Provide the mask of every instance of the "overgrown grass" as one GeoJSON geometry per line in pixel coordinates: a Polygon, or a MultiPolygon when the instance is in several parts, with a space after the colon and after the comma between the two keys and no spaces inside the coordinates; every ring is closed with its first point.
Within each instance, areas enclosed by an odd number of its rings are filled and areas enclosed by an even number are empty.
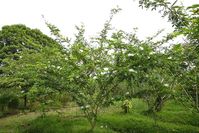
{"type": "MultiPolygon", "coordinates": [[[[18,132],[18,127],[22,127],[23,128],[27,126],[32,121],[41,115],[41,113],[39,112],[32,112],[30,113],[21,113],[16,115],[12,115],[7,117],[0,118],[0,133],[14,133],[18,132]]],[[[47,112],[47,115],[53,115],[62,114],[64,116],[69,116],[80,115],[79,109],[75,108],[63,108],[65,109],[56,110],[56,111],[54,110],[47,112]]]]}
{"type": "Polygon", "coordinates": [[[168,104],[167,102],[164,108],[161,112],[157,114],[160,121],[167,122],[175,124],[186,124],[194,126],[199,127],[199,114],[195,112],[194,112],[188,108],[187,108],[183,106],[178,103],[178,104],[173,101],[169,101],[168,104]]]}
{"type": "Polygon", "coordinates": [[[126,114],[124,114],[119,112],[115,112],[111,114],[104,114],[100,119],[100,121],[105,123],[115,131],[121,132],[124,133],[168,133],[172,132],[177,133],[194,133],[199,132],[199,114],[194,113],[189,110],[188,110],[183,106],[179,104],[175,103],[175,101],[169,101],[165,106],[162,111],[158,113],[155,115],[153,114],[149,115],[145,115],[144,111],[148,110],[146,104],[142,101],[138,99],[134,99],[133,102],[134,107],[131,112],[132,113],[126,114]]]}
{"type": "MultiPolygon", "coordinates": [[[[115,132],[128,133],[171,133],[169,132],[178,133],[195,133],[199,132],[199,114],[195,113],[192,113],[192,111],[188,110],[183,106],[173,101],[169,101],[165,106],[161,112],[154,115],[146,115],[143,112],[147,110],[147,105],[141,100],[137,99],[133,99],[133,108],[129,114],[123,114],[121,107],[120,109],[121,103],[119,102],[115,105],[108,108],[102,110],[98,119],[97,127],[94,132],[99,133],[111,133],[115,132]]],[[[42,118],[37,114],[32,113],[18,117],[16,116],[0,119],[0,133],[3,132],[4,133],[10,132],[39,133],[86,133],[90,128],[90,126],[86,119],[84,118],[79,110],[75,109],[70,110],[66,109],[61,112],[61,116],[54,112],[49,113],[46,117],[42,118]],[[11,130],[5,130],[7,129],[13,129],[11,130]]]]}
{"type": "Polygon", "coordinates": [[[115,114],[116,115],[105,115],[102,117],[101,117],[100,121],[105,123],[115,131],[121,132],[124,133],[158,133],[156,132],[163,133],[168,133],[172,132],[181,133],[190,133],[199,132],[199,128],[188,124],[178,124],[166,122],[163,122],[159,120],[154,121],[153,119],[147,116],[143,116],[138,114],[123,114],[119,115],[115,114]]]}
{"type": "Polygon", "coordinates": [[[37,113],[28,113],[27,115],[25,114],[20,114],[12,116],[10,116],[3,118],[0,119],[0,133],[14,133],[18,132],[18,127],[21,126],[25,125],[29,122],[32,121],[40,115],[37,113]]]}
{"type": "MultiPolygon", "coordinates": [[[[48,116],[43,118],[41,117],[40,117],[30,123],[29,122],[28,128],[27,126],[24,131],[24,129],[19,130],[22,132],[25,133],[86,133],[89,131],[90,127],[88,122],[85,118],[79,117],[75,118],[75,117],[72,118],[68,117],[62,118],[55,116],[48,116]]],[[[98,124],[94,131],[94,132],[98,133],[102,133],[109,132],[107,133],[112,133],[115,132],[111,130],[107,127],[108,128],[102,128],[100,124],[98,124]]]]}

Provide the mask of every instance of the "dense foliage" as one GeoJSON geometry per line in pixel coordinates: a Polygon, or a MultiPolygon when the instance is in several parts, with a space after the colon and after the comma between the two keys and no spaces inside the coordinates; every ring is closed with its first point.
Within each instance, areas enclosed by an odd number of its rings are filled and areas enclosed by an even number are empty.
{"type": "MultiPolygon", "coordinates": [[[[45,35],[43,33],[36,29],[31,29],[23,25],[12,25],[10,26],[4,26],[0,32],[0,81],[1,79],[0,86],[0,92],[1,92],[0,96],[1,98],[5,98],[5,95],[11,94],[18,98],[23,97],[24,101],[24,105],[25,109],[27,106],[28,98],[27,93],[31,87],[35,85],[34,79],[36,76],[36,71],[32,71],[33,67],[34,68],[34,70],[36,65],[34,61],[27,57],[34,55],[33,54],[38,55],[44,51],[43,49],[49,48],[52,49],[61,49],[61,46],[56,43],[56,41],[45,35]],[[27,70],[28,71],[24,71],[23,68],[27,70]],[[31,66],[31,63],[35,64],[31,66]]],[[[9,104],[10,99],[6,100],[5,99],[1,101],[1,102],[6,101],[1,105],[9,104]]]]}
{"type": "Polygon", "coordinates": [[[38,30],[33,30],[23,25],[4,26],[0,32],[0,93],[0,107],[3,112],[8,108],[18,108],[22,97],[24,101],[24,107],[26,108],[28,103],[30,110],[36,103],[41,108],[44,117],[47,106],[57,106],[56,104],[60,102],[59,96],[65,94],[81,109],[91,126],[91,133],[94,129],[101,109],[119,101],[123,101],[122,107],[127,114],[132,107],[131,99],[138,97],[147,103],[147,113],[155,114],[161,111],[168,100],[173,99],[184,104],[185,106],[194,111],[199,111],[199,94],[198,90],[199,82],[199,66],[199,44],[199,29],[199,5],[194,5],[189,7],[177,6],[177,1],[171,4],[165,0],[160,1],[158,0],[139,0],[140,7],[159,10],[163,17],[167,17],[174,27],[175,31],[167,36],[162,40],[157,42],[153,41],[156,36],[143,40],[139,40],[136,35],[136,30],[131,33],[127,33],[121,30],[114,30],[111,26],[111,22],[115,15],[121,10],[120,8],[112,9],[109,19],[105,22],[104,27],[96,37],[88,39],[84,36],[85,29],[84,26],[76,26],[77,31],[74,42],[60,34],[60,30],[55,26],[46,21],[46,24],[55,37],[55,41],[38,30]],[[175,44],[169,47],[163,47],[167,42],[181,35],[185,38],[181,43],[175,44]]]}
{"type": "Polygon", "coordinates": [[[198,70],[198,66],[199,40],[198,42],[199,36],[199,5],[197,4],[193,4],[192,6],[186,7],[182,5],[177,5],[177,0],[173,3],[168,2],[167,0],[159,1],[157,0],[153,1],[139,0],[140,6],[154,10],[158,10],[162,13],[163,17],[167,17],[168,15],[168,20],[172,23],[175,29],[174,34],[173,32],[172,37],[176,37],[182,34],[185,38],[183,42],[174,46],[171,51],[169,51],[176,68],[173,72],[173,73],[177,78],[179,86],[181,90],[180,94],[181,92],[180,98],[183,102],[184,100],[188,100],[190,105],[196,109],[199,110],[199,105],[198,101],[199,101],[198,87],[199,79],[198,70]]]}

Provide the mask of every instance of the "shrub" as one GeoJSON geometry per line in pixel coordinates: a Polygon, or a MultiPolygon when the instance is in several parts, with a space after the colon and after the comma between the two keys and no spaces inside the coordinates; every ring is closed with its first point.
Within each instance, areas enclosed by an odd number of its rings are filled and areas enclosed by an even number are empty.
{"type": "Polygon", "coordinates": [[[121,106],[124,111],[124,113],[129,113],[129,112],[132,107],[132,102],[129,100],[124,100],[122,106],[121,106]]]}
{"type": "Polygon", "coordinates": [[[8,103],[8,108],[13,109],[18,109],[19,105],[19,98],[15,96],[11,98],[8,103]]]}
{"type": "Polygon", "coordinates": [[[1,94],[0,97],[0,104],[1,116],[3,116],[7,114],[11,114],[16,113],[16,109],[18,109],[19,105],[19,99],[16,95],[12,94],[1,94]]]}

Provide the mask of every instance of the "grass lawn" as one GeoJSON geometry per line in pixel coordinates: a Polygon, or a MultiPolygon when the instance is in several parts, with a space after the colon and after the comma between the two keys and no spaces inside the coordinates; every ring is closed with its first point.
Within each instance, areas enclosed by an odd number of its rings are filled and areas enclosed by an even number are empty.
{"type": "MultiPolygon", "coordinates": [[[[123,133],[171,133],[169,132],[178,133],[199,133],[199,114],[191,112],[181,105],[175,103],[175,102],[171,101],[167,103],[162,111],[156,115],[145,115],[144,112],[147,108],[146,104],[142,102],[142,101],[138,99],[133,99],[133,108],[129,114],[124,114],[120,107],[122,103],[117,103],[116,105],[102,110],[98,119],[98,122],[95,131],[97,133],[114,133],[118,132],[123,133]]],[[[0,133],[18,133],[22,132],[33,133],[85,133],[90,129],[89,124],[86,119],[82,116],[83,114],[76,108],[68,108],[62,110],[59,117],[55,111],[51,111],[47,113],[47,116],[43,118],[39,117],[40,113],[31,113],[6,117],[0,119],[0,133]]]]}

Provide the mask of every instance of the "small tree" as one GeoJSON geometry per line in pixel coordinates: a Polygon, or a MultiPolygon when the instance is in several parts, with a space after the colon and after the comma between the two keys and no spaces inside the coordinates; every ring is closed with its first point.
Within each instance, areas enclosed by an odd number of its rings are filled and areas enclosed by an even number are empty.
{"type": "MultiPolygon", "coordinates": [[[[93,39],[89,42],[85,39],[84,34],[85,30],[83,25],[80,27],[76,26],[78,33],[74,36],[76,37],[74,42],[69,44],[65,49],[66,54],[65,58],[65,62],[67,65],[63,68],[65,76],[65,82],[68,84],[64,88],[73,98],[73,99],[79,106],[83,111],[91,126],[90,130],[92,133],[96,125],[97,118],[100,108],[104,106],[108,106],[112,100],[113,95],[116,90],[119,83],[120,83],[117,77],[117,68],[114,62],[112,61],[113,55],[108,54],[109,48],[111,45],[108,41],[107,35],[110,28],[110,23],[113,17],[113,15],[117,13],[120,9],[120,8],[111,10],[111,15],[109,20],[105,23],[104,28],[101,32],[99,37],[93,39]]],[[[68,42],[68,39],[59,34],[59,29],[52,25],[46,22],[47,26],[51,29],[51,31],[56,37],[58,41],[62,43],[64,42],[68,42]]]]}

